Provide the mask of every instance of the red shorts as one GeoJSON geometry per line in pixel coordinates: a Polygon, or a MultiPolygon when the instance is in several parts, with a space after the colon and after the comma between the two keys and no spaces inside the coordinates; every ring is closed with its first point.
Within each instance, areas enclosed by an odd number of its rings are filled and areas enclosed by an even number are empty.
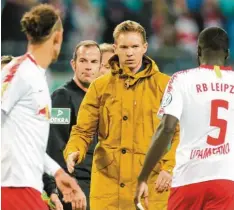
{"type": "Polygon", "coordinates": [[[171,193],[168,202],[168,210],[234,210],[234,182],[226,180],[212,180],[210,181],[202,182],[174,188],[171,188],[171,193]]]}
{"type": "Polygon", "coordinates": [[[1,209],[4,210],[48,210],[48,207],[44,202],[41,197],[41,193],[38,191],[32,188],[26,187],[1,187],[1,209]]]}

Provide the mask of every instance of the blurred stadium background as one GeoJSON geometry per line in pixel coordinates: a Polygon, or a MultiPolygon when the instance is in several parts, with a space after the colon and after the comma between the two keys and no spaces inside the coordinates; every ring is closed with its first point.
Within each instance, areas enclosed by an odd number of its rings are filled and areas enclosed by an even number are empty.
{"type": "Polygon", "coordinates": [[[2,26],[1,41],[1,54],[17,56],[23,54],[26,50],[26,40],[25,36],[20,30],[20,19],[25,11],[36,4],[43,3],[48,3],[54,5],[61,13],[64,25],[64,41],[58,62],[50,66],[47,74],[51,92],[70,78],[73,73],[70,67],[70,61],[74,49],[77,43],[82,40],[89,39],[95,40],[99,43],[105,42],[109,43],[113,43],[112,33],[115,26],[119,23],[125,20],[133,20],[139,22],[145,27],[147,34],[149,46],[147,54],[155,60],[161,71],[170,75],[179,70],[190,68],[197,65],[196,56],[196,40],[199,33],[203,28],[210,26],[221,26],[229,33],[231,54],[229,61],[230,65],[234,66],[234,0],[1,0],[1,22],[2,26]]]}

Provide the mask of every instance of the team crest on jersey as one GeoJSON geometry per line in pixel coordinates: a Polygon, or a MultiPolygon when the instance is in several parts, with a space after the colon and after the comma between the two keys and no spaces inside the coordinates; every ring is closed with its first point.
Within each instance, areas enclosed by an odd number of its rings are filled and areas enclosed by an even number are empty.
{"type": "Polygon", "coordinates": [[[171,103],[172,99],[172,94],[169,92],[167,92],[163,98],[162,105],[160,106],[165,107],[167,106],[171,103]]]}
{"type": "Polygon", "coordinates": [[[45,107],[39,110],[38,114],[44,116],[45,116],[45,117],[48,121],[50,118],[50,113],[48,105],[45,106],[45,107]]]}
{"type": "Polygon", "coordinates": [[[71,112],[70,108],[52,108],[51,116],[50,120],[50,124],[70,124],[70,118],[71,112]]]}

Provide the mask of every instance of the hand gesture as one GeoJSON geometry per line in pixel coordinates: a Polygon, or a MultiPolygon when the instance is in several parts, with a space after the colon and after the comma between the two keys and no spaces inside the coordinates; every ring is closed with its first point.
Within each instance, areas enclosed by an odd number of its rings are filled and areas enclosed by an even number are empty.
{"type": "Polygon", "coordinates": [[[68,171],[70,172],[68,173],[73,173],[74,169],[74,167],[78,159],[79,159],[80,153],[79,151],[75,152],[74,152],[68,155],[66,162],[68,171]]]}
{"type": "Polygon", "coordinates": [[[86,198],[83,192],[77,183],[75,179],[71,177],[66,173],[65,173],[63,169],[59,169],[56,173],[55,176],[56,184],[59,189],[63,195],[63,199],[65,203],[71,202],[72,204],[73,209],[78,210],[85,210],[87,205],[86,202],[86,198]]]}

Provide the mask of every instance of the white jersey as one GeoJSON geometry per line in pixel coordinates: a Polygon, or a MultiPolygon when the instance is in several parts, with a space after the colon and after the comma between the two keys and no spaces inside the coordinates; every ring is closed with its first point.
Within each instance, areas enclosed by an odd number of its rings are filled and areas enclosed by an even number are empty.
{"type": "Polygon", "coordinates": [[[180,141],[176,153],[176,165],[173,172],[173,176],[172,187],[176,187],[210,180],[224,179],[234,181],[234,169],[233,165],[234,159],[234,72],[230,67],[208,66],[201,66],[194,69],[178,72],[174,74],[168,84],[158,115],[161,117],[165,114],[171,115],[177,118],[180,123],[180,141]]]}
{"type": "Polygon", "coordinates": [[[9,65],[5,66],[1,73],[2,75],[1,82],[2,86],[1,95],[1,110],[2,122],[1,126],[2,130],[1,149],[1,185],[7,187],[32,187],[41,192],[43,188],[42,177],[44,171],[51,175],[53,175],[60,167],[45,153],[47,145],[49,129],[49,119],[51,107],[51,100],[45,76],[45,70],[38,66],[31,55],[27,54],[12,61],[9,65]]]}

